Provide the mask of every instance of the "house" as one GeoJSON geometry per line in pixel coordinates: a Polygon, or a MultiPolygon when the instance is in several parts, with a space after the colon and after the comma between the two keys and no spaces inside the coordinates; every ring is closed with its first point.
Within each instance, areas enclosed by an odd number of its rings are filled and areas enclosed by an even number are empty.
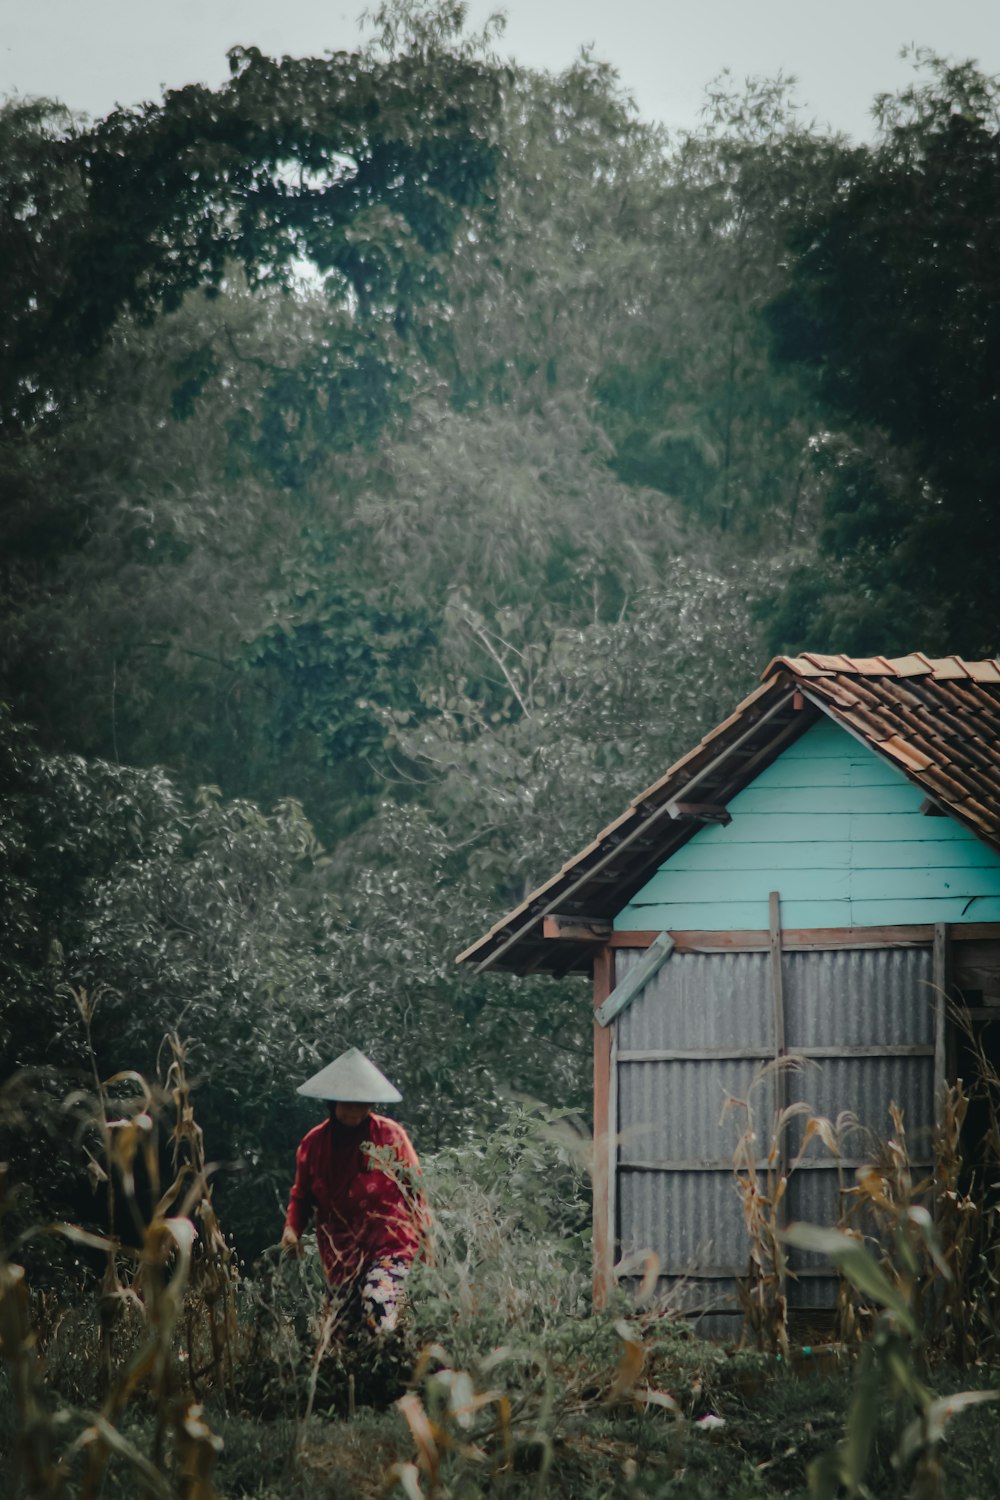
{"type": "MultiPolygon", "coordinates": [[[[763,1063],[792,1054],[805,1060],[801,1070],[772,1069],[759,1104],[766,1138],[773,1106],[804,1099],[821,1116],[851,1109],[872,1133],[888,1134],[890,1101],[902,1108],[914,1162],[928,1163],[941,1085],[969,1062],[949,1002],[964,1004],[966,1020],[996,1056],[1000,1029],[1000,663],[910,655],[892,660],[808,654],[772,660],[755,692],[560,870],[458,958],[478,969],[594,976],[595,1297],[604,1299],[618,1264],[637,1251],[655,1251],[664,1285],[679,1287],[688,1307],[729,1326],[749,1251],[732,1177],[733,1120],[719,1121],[725,1097],[743,1097],[763,1063]]],[[[787,1218],[833,1222],[840,1207],[835,1163],[817,1145],[789,1182],[787,1218]]],[[[806,1310],[831,1307],[837,1287],[827,1268],[804,1261],[789,1301],[806,1310]]],[[[859,1165],[868,1147],[859,1131],[841,1166],[859,1165]]]]}

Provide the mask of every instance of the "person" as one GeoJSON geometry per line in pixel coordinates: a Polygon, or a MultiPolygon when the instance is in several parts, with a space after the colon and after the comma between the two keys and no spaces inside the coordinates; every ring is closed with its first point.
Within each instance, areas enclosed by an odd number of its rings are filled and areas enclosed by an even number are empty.
{"type": "Polygon", "coordinates": [[[374,1112],[374,1105],[401,1101],[402,1095],[363,1053],[352,1047],[296,1089],[301,1095],[326,1101],[329,1117],[306,1134],[296,1153],[296,1171],[280,1244],[284,1252],[301,1254],[301,1237],[313,1215],[322,1264],[330,1287],[340,1294],[343,1307],[357,1294],[363,1319],[372,1333],[383,1334],[396,1330],[405,1299],[405,1283],[414,1259],[422,1251],[427,1229],[426,1204],[414,1180],[420,1169],[418,1157],[405,1130],[396,1121],[374,1112]]]}

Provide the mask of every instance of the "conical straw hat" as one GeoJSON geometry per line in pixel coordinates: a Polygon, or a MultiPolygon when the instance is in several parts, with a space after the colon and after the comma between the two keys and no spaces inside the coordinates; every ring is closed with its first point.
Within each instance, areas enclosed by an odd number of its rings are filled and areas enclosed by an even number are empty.
{"type": "Polygon", "coordinates": [[[400,1102],[402,1095],[370,1060],[355,1047],[351,1047],[297,1088],[297,1094],[327,1101],[374,1103],[400,1102]]]}

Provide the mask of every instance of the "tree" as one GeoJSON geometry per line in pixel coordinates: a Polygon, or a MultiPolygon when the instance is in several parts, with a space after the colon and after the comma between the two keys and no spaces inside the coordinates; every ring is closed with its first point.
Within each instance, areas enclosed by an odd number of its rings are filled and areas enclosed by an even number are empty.
{"type": "Polygon", "coordinates": [[[24,431],[67,398],[83,361],[101,347],[123,312],[144,319],[177,307],[189,289],[218,293],[233,264],[243,265],[252,285],[287,285],[294,262],[305,258],[321,276],[332,321],[325,354],[309,373],[330,391],[352,375],[368,385],[391,381],[401,339],[410,333],[430,337],[443,286],[443,263],[468,208],[484,203],[496,159],[494,128],[496,85],[492,70],[442,45],[384,59],[342,53],[323,59],[270,59],[251,47],[230,53],[232,80],[217,91],[192,85],[135,110],[118,110],[92,127],[53,129],[53,112],[40,106],[9,106],[5,116],[5,194],[13,209],[2,221],[15,275],[5,278],[6,359],[0,374],[0,419],[8,429],[24,431]]]}
{"type": "MultiPolygon", "coordinates": [[[[53,106],[9,106],[2,116],[4,216],[0,222],[4,340],[0,352],[0,477],[7,501],[0,529],[0,575],[5,603],[0,690],[41,728],[49,745],[148,764],[164,759],[190,778],[269,798],[302,788],[247,751],[252,714],[266,714],[273,680],[248,665],[263,658],[275,619],[260,604],[281,599],[286,563],[309,562],[319,509],[324,532],[336,531],[352,491],[352,468],[404,414],[439,335],[452,241],[488,205],[496,154],[496,70],[449,41],[454,15],[403,26],[394,51],[274,61],[253,50],[233,52],[231,81],[218,91],[192,87],[84,128],[53,106]],[[313,270],[308,292],[296,279],[304,262],[313,270]]],[[[291,705],[281,700],[274,718],[286,724],[291,705]]],[[[283,602],[297,630],[295,598],[283,602]]]]}
{"type": "Polygon", "coordinates": [[[1000,84],[968,64],[953,65],[921,53],[922,78],[898,96],[880,100],[880,141],[850,154],[836,192],[807,211],[791,236],[793,263],[789,288],[773,300],[769,311],[778,361],[810,370],[831,418],[846,430],[817,444],[817,459],[832,476],[820,543],[822,561],[802,566],[773,616],[773,643],[794,648],[806,643],[863,653],[913,648],[980,656],[998,649],[995,527],[1000,468],[995,438],[1000,369],[1000,84]]]}
{"type": "Polygon", "coordinates": [[[246,1252],[273,1238],[274,1199],[283,1187],[306,1113],[294,1096],[294,1083],[321,1064],[338,1037],[347,1045],[337,973],[344,932],[321,849],[299,806],[287,800],[267,816],[247,801],[225,801],[211,787],[187,797],[166,774],[71,757],[42,755],[28,731],[0,717],[0,774],[6,789],[5,823],[0,848],[0,908],[9,937],[0,960],[0,1038],[4,1062],[1,1083],[17,1077],[34,1091],[30,1113],[7,1140],[6,1160],[43,1217],[93,1213],[62,1101],[74,1088],[89,1087],[89,1067],[73,991],[94,1003],[93,1039],[102,1076],[133,1068],[155,1081],[163,1036],[172,1031],[188,1043],[190,1075],[196,1080],[197,1110],[214,1158],[236,1168],[222,1188],[246,1252]]]}

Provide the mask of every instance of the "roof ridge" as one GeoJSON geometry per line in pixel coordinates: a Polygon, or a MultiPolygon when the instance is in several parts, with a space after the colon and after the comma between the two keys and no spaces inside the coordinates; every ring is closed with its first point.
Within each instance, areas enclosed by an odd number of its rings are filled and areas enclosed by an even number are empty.
{"type": "Polygon", "coordinates": [[[919,650],[901,657],[891,658],[881,655],[869,657],[853,657],[842,654],[823,654],[805,651],[797,656],[784,654],[773,657],[761,674],[762,682],[784,670],[798,677],[809,678],[837,676],[901,678],[923,676],[936,681],[970,680],[985,684],[1000,684],[1000,658],[966,659],[956,654],[940,657],[931,657],[919,650]]]}

